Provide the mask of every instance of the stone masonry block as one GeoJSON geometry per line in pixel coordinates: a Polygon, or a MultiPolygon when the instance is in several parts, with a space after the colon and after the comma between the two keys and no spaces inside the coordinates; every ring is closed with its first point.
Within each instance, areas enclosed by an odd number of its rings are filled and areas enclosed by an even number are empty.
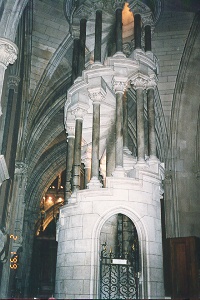
{"type": "Polygon", "coordinates": [[[86,252],[91,251],[91,247],[92,241],[91,239],[85,239],[83,240],[75,240],[75,245],[74,252],[86,252]]]}
{"type": "Polygon", "coordinates": [[[66,294],[71,295],[79,294],[83,294],[83,289],[84,291],[83,285],[84,281],[79,279],[80,280],[76,279],[77,280],[73,279],[74,280],[64,280],[64,290],[66,294]]]}
{"type": "Polygon", "coordinates": [[[79,227],[78,231],[77,228],[71,228],[66,231],[66,240],[69,240],[67,241],[77,239],[82,239],[83,234],[82,230],[83,231],[81,227],[79,227]]]}
{"type": "Polygon", "coordinates": [[[81,252],[83,253],[73,253],[65,254],[65,262],[66,266],[76,266],[85,265],[85,252],[81,252]]]}
{"type": "Polygon", "coordinates": [[[83,216],[81,215],[74,215],[70,217],[69,223],[69,227],[82,227],[82,222],[83,216]]]}
{"type": "Polygon", "coordinates": [[[74,266],[73,271],[73,279],[84,279],[84,281],[88,279],[88,280],[90,279],[90,275],[91,267],[89,266],[84,266],[80,265],[82,266],[78,265],[80,266],[74,266]]]}

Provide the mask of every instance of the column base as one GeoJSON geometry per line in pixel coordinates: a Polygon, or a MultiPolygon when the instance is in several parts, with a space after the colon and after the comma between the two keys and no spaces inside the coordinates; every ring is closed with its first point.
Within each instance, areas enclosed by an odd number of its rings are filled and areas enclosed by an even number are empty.
{"type": "Polygon", "coordinates": [[[94,178],[93,176],[88,184],[87,183],[87,188],[91,190],[97,190],[101,188],[102,188],[102,184],[96,176],[94,176],[94,178]]]}
{"type": "Polygon", "coordinates": [[[118,165],[112,173],[113,178],[114,177],[121,178],[126,177],[126,173],[123,167],[119,166],[118,165]]]}
{"type": "Polygon", "coordinates": [[[135,163],[134,169],[139,169],[143,170],[144,169],[148,169],[149,168],[148,163],[143,159],[139,159],[141,160],[137,160],[136,165],[135,163]]]}
{"type": "Polygon", "coordinates": [[[88,67],[88,69],[96,69],[104,67],[103,66],[103,64],[99,61],[97,61],[95,62],[88,67]]]}
{"type": "Polygon", "coordinates": [[[129,147],[124,147],[123,150],[124,153],[131,155],[133,153],[127,148],[129,147]]]}
{"type": "Polygon", "coordinates": [[[126,55],[124,53],[120,51],[121,52],[116,52],[113,56],[113,57],[122,58],[126,58],[126,55]]]}

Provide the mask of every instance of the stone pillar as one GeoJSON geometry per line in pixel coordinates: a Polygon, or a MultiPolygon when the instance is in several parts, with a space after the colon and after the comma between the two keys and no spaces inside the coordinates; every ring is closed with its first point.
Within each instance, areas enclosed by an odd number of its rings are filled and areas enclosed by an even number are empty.
{"type": "Polygon", "coordinates": [[[127,92],[126,90],[123,96],[123,149],[127,154],[131,154],[131,151],[129,151],[128,146],[128,109],[127,96],[127,92]]]}
{"type": "Polygon", "coordinates": [[[84,17],[80,22],[80,40],[79,51],[79,55],[78,72],[78,76],[81,76],[82,74],[82,72],[85,68],[85,50],[86,34],[86,23],[87,21],[84,17]]]}
{"type": "Polygon", "coordinates": [[[101,62],[101,49],[102,33],[102,12],[101,10],[97,10],[96,13],[95,31],[95,41],[94,58],[94,62],[101,62]]]}
{"type": "Polygon", "coordinates": [[[124,5],[124,1],[118,0],[113,0],[113,7],[115,10],[116,21],[115,25],[115,29],[116,47],[116,52],[122,52],[122,12],[124,5]]]}
{"type": "Polygon", "coordinates": [[[153,86],[148,86],[147,89],[147,101],[148,119],[148,129],[149,147],[149,151],[148,156],[149,154],[150,159],[157,159],[156,152],[156,141],[155,122],[155,117],[154,98],[154,93],[155,85],[153,86]]]}
{"type": "Polygon", "coordinates": [[[82,133],[82,129],[83,117],[84,115],[87,111],[87,109],[82,107],[76,107],[72,112],[73,115],[75,115],[75,121],[76,119],[75,128],[75,132],[74,151],[74,159],[73,163],[72,180],[72,195],[70,199],[68,201],[69,203],[74,202],[74,199],[72,198],[76,198],[76,194],[79,189],[80,191],[80,180],[81,160],[81,153],[82,133]]]}
{"type": "Polygon", "coordinates": [[[73,192],[77,192],[80,188],[80,177],[81,159],[81,151],[82,133],[82,125],[83,119],[81,118],[76,118],[75,132],[74,151],[74,156],[73,171],[72,186],[73,184],[72,190],[73,188],[73,192]]]}
{"type": "MultiPolygon", "coordinates": [[[[0,100],[2,95],[2,90],[3,86],[4,78],[5,71],[8,65],[14,63],[17,57],[18,51],[18,49],[16,45],[12,42],[11,41],[4,38],[0,38],[0,100]]],[[[1,102],[0,105],[0,116],[2,113],[1,106],[1,102]]]]}
{"type": "Polygon", "coordinates": [[[79,32],[76,28],[73,28],[73,36],[74,40],[73,44],[73,48],[72,65],[72,70],[71,81],[71,85],[73,84],[75,79],[77,78],[78,74],[78,68],[79,52],[80,41],[79,37],[80,33],[79,32]]]}
{"type": "Polygon", "coordinates": [[[92,151],[90,147],[88,147],[85,154],[82,157],[82,163],[84,163],[84,175],[85,185],[85,189],[87,188],[87,184],[90,182],[91,178],[91,153],[92,151]]]}
{"type": "Polygon", "coordinates": [[[147,82],[147,78],[144,76],[140,75],[136,77],[133,82],[132,82],[136,90],[137,111],[137,118],[136,122],[137,126],[137,163],[145,163],[145,139],[144,134],[145,136],[144,127],[144,89],[146,88],[147,82]]]}
{"type": "Polygon", "coordinates": [[[67,135],[68,133],[67,140],[67,148],[66,167],[66,178],[65,193],[65,197],[64,204],[68,204],[68,200],[71,196],[72,191],[72,187],[71,182],[72,184],[72,171],[74,156],[74,144],[75,134],[74,130],[75,128],[75,124],[68,124],[67,129],[67,135]]]}
{"type": "Polygon", "coordinates": [[[145,13],[142,17],[142,22],[144,27],[145,35],[144,37],[145,41],[145,52],[152,51],[151,40],[151,32],[153,24],[153,19],[151,14],[146,14],[145,16],[145,13]]]}
{"type": "Polygon", "coordinates": [[[116,95],[116,125],[115,130],[116,134],[115,151],[115,170],[114,172],[117,176],[116,171],[122,171],[123,175],[124,175],[123,166],[123,96],[126,86],[127,78],[119,78],[115,77],[113,81],[113,88],[116,95]]]}
{"type": "Polygon", "coordinates": [[[139,14],[135,14],[134,17],[134,29],[135,45],[135,49],[141,49],[141,15],[139,14]]]}
{"type": "Polygon", "coordinates": [[[92,159],[91,174],[91,178],[92,176],[90,183],[88,184],[88,188],[97,188],[102,187],[102,185],[99,181],[99,153],[100,133],[100,104],[103,99],[104,99],[105,95],[105,91],[101,88],[94,88],[88,90],[89,94],[90,97],[93,102],[93,117],[92,138],[92,159]]]}
{"type": "Polygon", "coordinates": [[[145,52],[153,50],[151,48],[151,27],[150,25],[146,25],[145,28],[145,52]]]}
{"type": "Polygon", "coordinates": [[[118,7],[116,10],[116,27],[115,25],[116,33],[116,52],[122,52],[122,7],[118,7]]]}

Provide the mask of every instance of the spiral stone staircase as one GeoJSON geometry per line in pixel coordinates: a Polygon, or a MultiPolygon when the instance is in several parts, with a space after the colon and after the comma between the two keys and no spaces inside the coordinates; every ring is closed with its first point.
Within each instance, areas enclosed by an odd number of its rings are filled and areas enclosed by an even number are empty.
{"type": "Polygon", "coordinates": [[[151,28],[153,24],[151,10],[143,3],[139,1],[129,1],[129,8],[134,17],[134,33],[135,49],[129,51],[128,57],[123,53],[122,38],[122,13],[124,6],[124,1],[113,1],[106,6],[104,1],[100,1],[96,7],[92,1],[87,0],[74,9],[72,28],[74,39],[73,65],[71,69],[74,73],[72,85],[68,91],[65,106],[65,117],[64,121],[68,140],[66,177],[65,205],[60,209],[58,229],[58,249],[56,279],[56,298],[101,298],[100,257],[100,250],[101,244],[110,242],[100,240],[101,229],[109,218],[121,213],[132,221],[137,231],[139,243],[139,267],[137,292],[133,298],[158,298],[164,296],[163,281],[160,199],[163,193],[162,182],[164,175],[164,167],[158,158],[159,150],[156,146],[156,126],[155,122],[156,92],[158,68],[157,60],[151,50],[151,28]],[[116,52],[109,56],[104,43],[114,23],[116,28],[116,52]],[[80,172],[81,164],[85,165],[85,189],[80,190],[80,172]],[[142,48],[142,27],[144,31],[145,48],[142,48]],[[86,26],[92,19],[98,26],[87,25],[87,35],[86,26]],[[76,34],[80,18],[80,37],[76,34]],[[86,51],[85,38],[89,46],[86,51]]]}

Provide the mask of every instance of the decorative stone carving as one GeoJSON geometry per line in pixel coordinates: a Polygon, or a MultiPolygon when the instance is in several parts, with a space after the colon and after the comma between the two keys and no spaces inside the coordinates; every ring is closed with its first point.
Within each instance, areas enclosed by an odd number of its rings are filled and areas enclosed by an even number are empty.
{"type": "Polygon", "coordinates": [[[93,8],[96,10],[103,10],[106,6],[107,8],[107,1],[105,0],[98,0],[100,1],[93,0],[93,8]]]}
{"type": "Polygon", "coordinates": [[[149,13],[151,13],[151,11],[149,7],[145,4],[142,2],[138,0],[134,0],[136,1],[129,1],[129,7],[131,11],[135,14],[139,14],[141,15],[149,13]]]}
{"type": "Polygon", "coordinates": [[[85,107],[78,104],[77,105],[76,107],[73,107],[72,113],[75,117],[75,119],[79,119],[83,120],[85,114],[87,114],[87,111],[89,107],[85,107]]]}
{"type": "Polygon", "coordinates": [[[126,91],[127,83],[127,78],[125,77],[115,77],[117,76],[113,77],[112,83],[113,89],[115,93],[124,93],[125,89],[126,91]]]}
{"type": "Polygon", "coordinates": [[[105,99],[106,94],[105,90],[100,87],[99,89],[99,87],[95,87],[95,88],[88,89],[89,96],[91,100],[95,103],[101,103],[102,100],[105,99]]]}
{"type": "Polygon", "coordinates": [[[130,79],[131,83],[134,87],[136,89],[140,88],[145,89],[146,89],[146,87],[148,83],[149,77],[141,73],[137,73],[137,74],[131,77],[130,79]]]}
{"type": "Polygon", "coordinates": [[[81,5],[80,5],[76,11],[75,10],[74,17],[80,20],[81,19],[88,19],[91,13],[92,12],[91,7],[87,6],[83,4],[81,5]]]}
{"type": "Polygon", "coordinates": [[[27,164],[26,164],[23,162],[16,162],[15,165],[15,174],[23,174],[27,172],[27,164]]]}
{"type": "Polygon", "coordinates": [[[125,2],[124,0],[112,0],[112,3],[113,7],[115,10],[119,8],[123,9],[125,2]]]}
{"type": "Polygon", "coordinates": [[[16,75],[9,75],[8,78],[7,85],[8,83],[8,88],[13,88],[15,91],[16,89],[17,88],[20,81],[20,78],[16,75]]]}
{"type": "Polygon", "coordinates": [[[150,75],[150,76],[146,86],[146,89],[151,89],[149,88],[154,89],[155,89],[157,85],[158,79],[156,75],[154,74],[150,75]]]}
{"type": "Polygon", "coordinates": [[[0,65],[1,65],[6,69],[9,64],[13,64],[17,58],[18,50],[17,46],[12,42],[6,39],[2,38],[0,38],[0,65]]]}
{"type": "Polygon", "coordinates": [[[122,48],[123,46],[123,53],[127,56],[125,57],[129,57],[133,50],[133,42],[129,43],[131,42],[126,42],[128,43],[123,43],[122,48]]]}
{"type": "Polygon", "coordinates": [[[5,159],[3,155],[0,155],[0,187],[2,183],[2,182],[7,179],[9,179],[9,176],[6,164],[5,159]]]}
{"type": "Polygon", "coordinates": [[[142,22],[144,26],[150,25],[152,27],[154,23],[153,20],[152,13],[151,12],[147,12],[147,13],[142,15],[142,22]]]}
{"type": "Polygon", "coordinates": [[[73,38],[75,39],[79,39],[80,35],[80,27],[77,25],[72,25],[70,29],[70,31],[72,35],[73,38]]]}

